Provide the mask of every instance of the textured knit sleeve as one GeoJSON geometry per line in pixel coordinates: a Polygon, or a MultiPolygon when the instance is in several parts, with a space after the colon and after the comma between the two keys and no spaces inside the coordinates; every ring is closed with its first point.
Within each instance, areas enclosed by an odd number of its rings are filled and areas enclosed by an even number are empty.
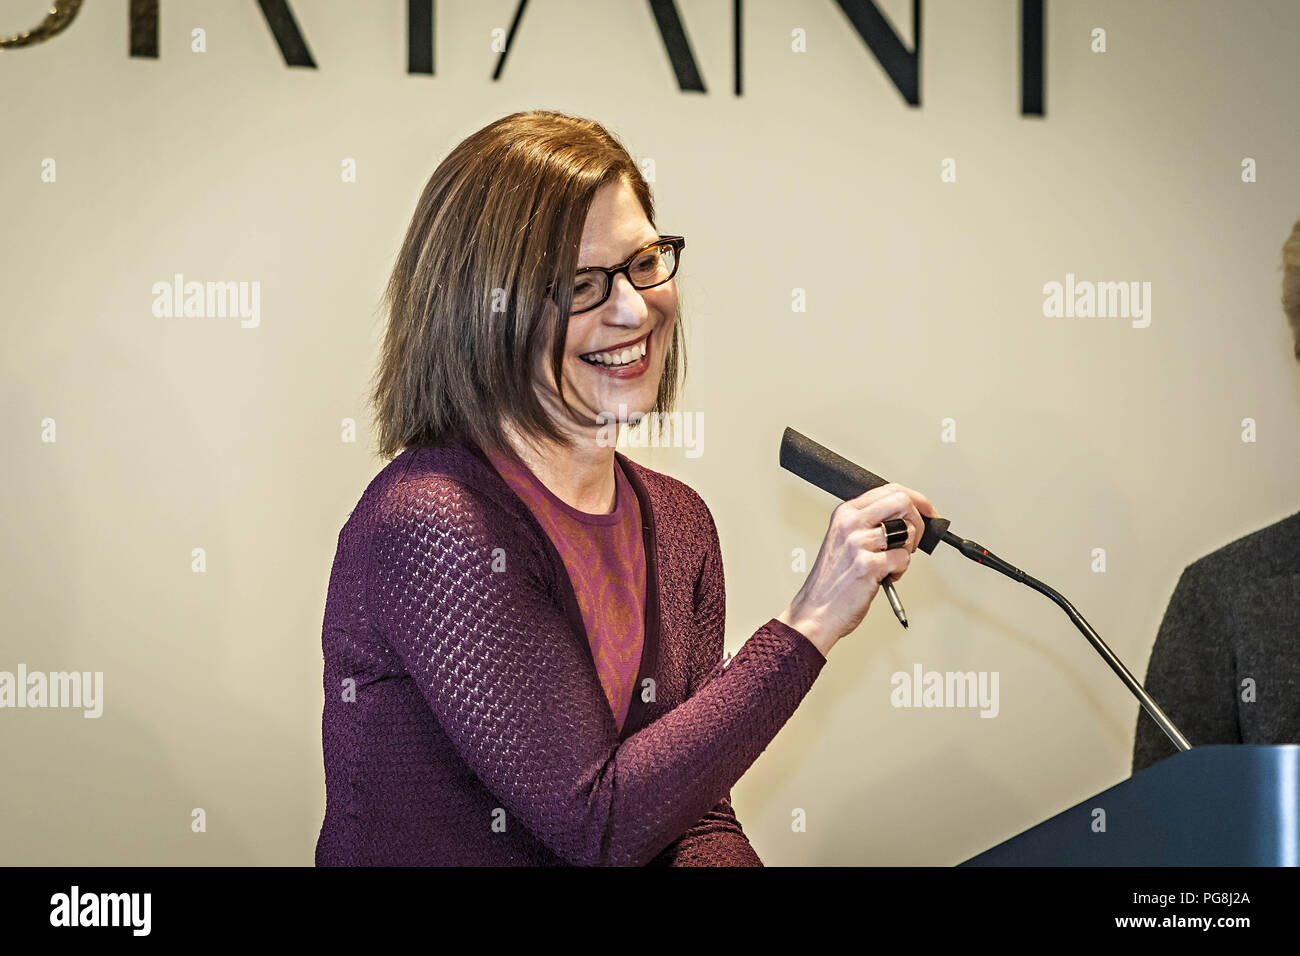
{"type": "MultiPolygon", "coordinates": [[[[750,844],[736,816],[728,793],[655,860],[653,865],[676,866],[763,866],[761,860],[750,844]]],[[[707,516],[710,537],[694,596],[696,644],[691,685],[692,694],[722,671],[725,635],[726,595],[721,550],[716,527],[706,506],[699,501],[707,516]]]]}
{"type": "MultiPolygon", "coordinates": [[[[1235,660],[1226,621],[1214,602],[1214,581],[1205,579],[1205,565],[1196,562],[1183,570],[1163,618],[1151,655],[1144,687],[1193,745],[1240,743],[1236,704],[1235,660]]],[[[1133,773],[1177,753],[1177,748],[1139,705],[1133,757],[1133,773]]]]}
{"type": "Polygon", "coordinates": [[[724,797],[698,821],[677,841],[662,852],[650,865],[676,867],[763,867],[762,862],[744,834],[734,813],[729,797],[724,797]]]}
{"type": "Polygon", "coordinates": [[[409,480],[396,487],[380,511],[374,534],[371,586],[375,622],[395,648],[457,753],[506,812],[507,826],[524,826],[563,860],[576,865],[645,865],[719,802],[792,715],[826,660],[803,634],[773,618],[751,636],[726,669],[688,699],[621,743],[598,680],[593,679],[590,651],[553,600],[546,566],[515,518],[454,481],[433,477],[409,480]]]}

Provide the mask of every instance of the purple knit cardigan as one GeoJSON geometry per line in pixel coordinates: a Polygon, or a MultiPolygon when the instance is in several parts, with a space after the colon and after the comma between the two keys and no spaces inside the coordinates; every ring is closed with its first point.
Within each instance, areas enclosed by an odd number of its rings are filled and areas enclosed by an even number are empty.
{"type": "Polygon", "coordinates": [[[633,702],[620,734],[595,669],[580,610],[562,558],[534,516],[475,444],[404,450],[371,482],[339,534],[323,621],[324,699],[322,726],[327,805],[314,856],[318,865],[761,865],[731,809],[730,789],[790,718],[826,661],[804,634],[771,618],[724,665],[725,587],[718,533],[707,505],[688,485],[619,456],[642,506],[647,579],[645,644],[633,702]]]}

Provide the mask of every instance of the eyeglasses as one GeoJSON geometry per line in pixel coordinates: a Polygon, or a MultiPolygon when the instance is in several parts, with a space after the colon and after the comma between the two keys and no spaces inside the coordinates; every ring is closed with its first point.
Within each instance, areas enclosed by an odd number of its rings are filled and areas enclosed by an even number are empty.
{"type": "Polygon", "coordinates": [[[575,275],[571,313],[576,314],[594,309],[604,303],[608,297],[615,275],[625,274],[635,289],[648,289],[662,284],[674,278],[686,240],[680,236],[661,236],[654,241],[636,252],[621,264],[608,268],[595,266],[580,268],[575,275]]]}

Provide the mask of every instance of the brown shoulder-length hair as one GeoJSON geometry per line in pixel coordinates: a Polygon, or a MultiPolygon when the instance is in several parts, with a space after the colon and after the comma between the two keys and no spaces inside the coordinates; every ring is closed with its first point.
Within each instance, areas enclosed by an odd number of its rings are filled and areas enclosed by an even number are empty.
{"type": "MultiPolygon", "coordinates": [[[[545,440],[570,448],[571,441],[551,419],[535,391],[533,373],[536,350],[545,345],[548,324],[555,324],[550,361],[562,404],[570,416],[575,414],[564,395],[562,365],[579,247],[589,207],[598,188],[622,179],[634,190],[647,219],[654,227],[654,204],[648,184],[620,140],[596,122],[552,111],[536,110],[507,115],[467,137],[436,167],[422,192],[384,293],[388,322],[372,393],[380,454],[390,458],[406,448],[472,440],[481,447],[514,456],[502,422],[508,419],[529,441],[545,440]]],[[[676,321],[653,412],[671,411],[677,399],[679,360],[684,377],[685,355],[680,321],[676,321]]]]}

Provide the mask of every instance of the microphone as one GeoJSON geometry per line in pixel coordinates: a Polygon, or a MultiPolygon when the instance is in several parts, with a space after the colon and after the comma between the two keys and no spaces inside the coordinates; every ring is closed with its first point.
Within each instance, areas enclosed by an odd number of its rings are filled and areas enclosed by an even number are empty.
{"type": "MultiPolygon", "coordinates": [[[[887,481],[842,457],[787,426],[784,433],[779,456],[780,466],[841,499],[846,500],[856,497],[871,489],[885,485],[887,481]]],[[[917,547],[930,555],[951,523],[947,519],[922,516],[925,530],[917,547]]]]}
{"type": "MultiPolygon", "coordinates": [[[[1192,745],[1167,716],[1091,626],[1063,595],[995,555],[978,543],[958,536],[949,530],[950,521],[945,518],[922,516],[924,531],[917,548],[930,555],[941,540],[975,562],[993,569],[1044,594],[1060,606],[1156,723],[1180,751],[1189,750],[1192,745]]],[[[842,457],[787,426],[780,445],[779,462],[781,467],[843,500],[854,498],[871,489],[885,485],[888,481],[842,457]]]]}

